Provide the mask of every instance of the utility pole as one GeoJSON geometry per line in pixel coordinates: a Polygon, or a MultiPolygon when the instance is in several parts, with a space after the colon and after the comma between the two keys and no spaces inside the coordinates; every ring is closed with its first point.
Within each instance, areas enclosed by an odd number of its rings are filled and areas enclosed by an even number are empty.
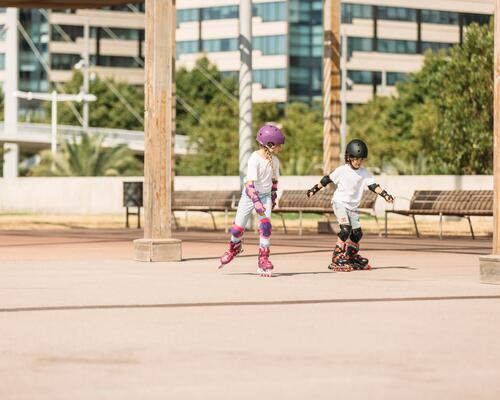
{"type": "Polygon", "coordinates": [[[54,155],[57,151],[57,102],[64,102],[72,101],[79,102],[92,102],[97,100],[96,95],[82,93],[76,94],[58,94],[55,90],[50,93],[40,93],[16,91],[12,94],[16,101],[19,98],[25,99],[30,101],[34,100],[51,101],[51,150],[54,155]]]}
{"type": "Polygon", "coordinates": [[[243,186],[243,181],[247,166],[248,160],[252,152],[252,54],[252,4],[251,0],[240,0],[239,17],[239,27],[240,31],[239,36],[240,62],[239,85],[239,165],[240,185],[243,186]]]}
{"type": "Polygon", "coordinates": [[[494,31],[494,111],[493,144],[494,157],[493,163],[494,198],[493,207],[494,220],[493,221],[493,254],[479,257],[480,263],[480,278],[482,283],[491,283],[500,284],[500,0],[495,0],[494,31]]]}
{"type": "MultiPolygon", "coordinates": [[[[7,8],[6,15],[6,39],[5,43],[6,47],[6,61],[5,69],[6,77],[4,86],[5,94],[4,108],[5,120],[5,132],[12,136],[16,136],[17,132],[18,116],[18,99],[11,95],[18,90],[19,70],[18,61],[18,32],[17,28],[18,12],[18,8],[7,8]]],[[[3,172],[4,178],[16,178],[18,175],[19,151],[19,145],[14,143],[6,143],[4,146],[4,161],[3,172]]]]}
{"type": "Polygon", "coordinates": [[[340,0],[324,0],[323,14],[324,16],[324,50],[323,73],[323,112],[324,116],[323,145],[323,152],[324,174],[330,174],[332,170],[341,163],[340,144],[340,88],[341,84],[340,57],[340,0]]]}
{"type": "MultiPolygon", "coordinates": [[[[90,76],[89,78],[90,70],[90,26],[88,17],[85,18],[84,31],[84,44],[83,61],[84,65],[83,70],[83,92],[86,96],[90,91],[90,76]]],[[[86,101],[84,101],[83,106],[83,127],[85,132],[88,132],[89,126],[89,103],[86,101]]]]}
{"type": "Polygon", "coordinates": [[[347,83],[348,75],[347,77],[348,43],[348,38],[346,33],[342,37],[341,67],[342,76],[341,97],[341,120],[340,155],[345,154],[346,147],[347,131],[347,83]]]}

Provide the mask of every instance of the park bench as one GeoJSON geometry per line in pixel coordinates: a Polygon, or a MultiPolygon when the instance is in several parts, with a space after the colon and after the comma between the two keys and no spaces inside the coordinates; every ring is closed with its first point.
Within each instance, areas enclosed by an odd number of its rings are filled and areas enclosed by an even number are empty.
{"type": "Polygon", "coordinates": [[[413,219],[416,235],[418,238],[420,235],[415,217],[416,215],[429,216],[434,215],[439,217],[440,230],[439,237],[442,238],[442,224],[443,216],[453,216],[467,218],[472,238],[475,239],[473,228],[470,217],[473,216],[493,216],[493,190],[418,190],[414,192],[410,202],[409,210],[396,210],[394,209],[385,211],[385,235],[387,238],[388,232],[388,214],[391,213],[411,217],[413,219]]]}
{"type": "MultiPolygon", "coordinates": [[[[288,233],[283,215],[283,213],[299,213],[299,235],[302,235],[302,213],[310,213],[323,215],[328,219],[333,214],[333,210],[331,202],[332,196],[332,192],[328,190],[320,190],[314,197],[307,198],[305,190],[284,190],[279,200],[278,206],[274,212],[280,215],[285,233],[288,233]]],[[[363,193],[362,199],[358,209],[360,214],[362,214],[374,216],[378,226],[378,219],[375,210],[375,203],[378,195],[368,190],[363,193]]]]}
{"type": "MultiPolygon", "coordinates": [[[[225,225],[227,230],[228,224],[228,212],[235,209],[238,201],[241,195],[241,191],[192,191],[188,190],[184,191],[173,191],[172,211],[185,211],[185,230],[187,230],[188,212],[193,211],[205,212],[211,215],[214,230],[218,229],[217,228],[213,212],[225,212],[225,225]]],[[[123,182],[123,206],[126,207],[126,227],[129,228],[129,216],[134,215],[138,217],[137,227],[140,228],[140,208],[143,207],[143,182],[123,182]],[[128,210],[133,207],[137,207],[137,213],[128,210]]],[[[176,219],[174,214],[174,222],[176,226],[179,226],[176,219]]]]}
{"type": "MultiPolygon", "coordinates": [[[[172,211],[185,211],[184,223],[185,229],[187,231],[188,211],[195,211],[206,212],[211,216],[214,230],[218,229],[217,228],[213,212],[225,212],[225,226],[227,231],[228,223],[228,211],[236,209],[237,203],[241,195],[241,191],[229,191],[225,190],[215,191],[197,191],[186,190],[184,191],[174,191],[172,205],[172,211]]],[[[174,221],[178,227],[177,221],[174,215],[174,221]]]]}

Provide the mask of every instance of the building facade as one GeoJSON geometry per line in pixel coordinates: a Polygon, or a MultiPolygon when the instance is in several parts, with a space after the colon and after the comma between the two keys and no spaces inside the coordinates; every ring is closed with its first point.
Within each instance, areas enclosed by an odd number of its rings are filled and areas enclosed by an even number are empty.
{"type": "MultiPolygon", "coordinates": [[[[350,83],[346,101],[351,104],[366,102],[375,94],[392,94],[396,83],[421,67],[425,51],[447,48],[462,41],[468,25],[473,22],[488,23],[493,12],[493,0],[350,0],[342,2],[342,36],[347,42],[347,66],[350,83]]],[[[66,82],[85,51],[84,26],[87,22],[90,27],[90,38],[88,42],[92,71],[101,76],[110,76],[142,86],[144,80],[144,4],[132,4],[94,10],[21,10],[19,19],[30,39],[20,34],[19,47],[19,90],[48,91],[52,82],[66,82]]],[[[254,101],[261,102],[313,101],[321,98],[323,41],[322,20],[323,0],[253,0],[253,57],[254,101]]],[[[238,28],[239,0],[177,0],[176,52],[178,65],[191,68],[203,53],[225,74],[237,74],[239,69],[238,28]]],[[[0,31],[0,80],[4,80],[5,47],[2,41],[5,32],[0,31]]],[[[3,17],[0,12],[0,26],[3,17]]]]}

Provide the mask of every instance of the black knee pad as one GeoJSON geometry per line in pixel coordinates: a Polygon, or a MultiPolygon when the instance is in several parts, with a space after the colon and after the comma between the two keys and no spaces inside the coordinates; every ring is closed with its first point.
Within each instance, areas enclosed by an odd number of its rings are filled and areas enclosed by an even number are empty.
{"type": "Polygon", "coordinates": [[[344,243],[348,239],[351,233],[351,225],[347,225],[341,224],[340,226],[340,230],[338,234],[338,236],[344,243]]]}
{"type": "Polygon", "coordinates": [[[360,228],[356,228],[351,231],[350,236],[351,241],[355,243],[359,243],[363,235],[362,229],[360,228]]]}

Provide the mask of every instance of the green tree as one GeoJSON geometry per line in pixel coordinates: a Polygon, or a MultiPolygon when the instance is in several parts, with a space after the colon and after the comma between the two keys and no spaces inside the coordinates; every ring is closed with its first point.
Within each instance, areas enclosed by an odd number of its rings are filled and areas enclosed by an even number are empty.
{"type": "Polygon", "coordinates": [[[493,25],[487,26],[479,26],[475,24],[469,27],[463,45],[452,49],[446,68],[442,70],[440,95],[435,99],[440,116],[436,139],[439,143],[440,157],[444,166],[453,173],[462,174],[492,174],[493,140],[493,44],[494,40],[493,25]]]}
{"type": "Polygon", "coordinates": [[[71,141],[64,140],[61,145],[60,152],[54,156],[49,150],[42,151],[40,155],[41,157],[41,162],[30,170],[29,175],[34,176],[127,176],[142,175],[143,169],[142,163],[136,159],[132,153],[124,143],[116,146],[107,148],[103,146],[104,135],[83,135],[79,141],[75,138],[71,141]]]}
{"type": "Polygon", "coordinates": [[[482,174],[491,172],[492,158],[492,147],[493,39],[492,26],[480,26],[473,24],[468,28],[463,46],[455,45],[450,52],[427,53],[421,70],[410,75],[408,80],[397,85],[397,96],[393,98],[375,98],[365,105],[354,107],[349,114],[350,136],[364,138],[370,146],[369,164],[375,169],[388,172],[430,174],[482,174]]]}
{"type": "Polygon", "coordinates": [[[215,97],[220,95],[223,96],[221,101],[237,104],[238,86],[237,78],[233,76],[228,77],[224,77],[214,64],[210,63],[207,57],[202,57],[196,61],[195,67],[190,70],[183,67],[176,70],[176,92],[178,97],[176,106],[177,132],[181,134],[189,134],[193,127],[199,125],[199,117],[205,113],[205,107],[210,104],[215,97]]]}
{"type": "MultiPolygon", "coordinates": [[[[96,102],[89,103],[89,125],[92,127],[100,127],[133,130],[142,130],[143,126],[139,119],[134,116],[127,106],[133,109],[139,116],[143,117],[144,113],[144,89],[122,81],[118,81],[108,78],[103,79],[98,76],[90,83],[90,93],[94,94],[97,98],[96,102]],[[119,97],[119,96],[126,100],[127,105],[119,97]]],[[[61,124],[74,125],[81,125],[67,103],[61,103],[58,112],[58,121],[61,124]]],[[[64,93],[79,93],[83,83],[83,76],[81,72],[74,70],[71,80],[63,84],[64,93]]],[[[81,115],[83,108],[82,103],[72,103],[81,115]]],[[[47,115],[50,115],[50,104],[46,102],[46,106],[47,115]]]]}
{"type": "Polygon", "coordinates": [[[201,117],[199,124],[193,127],[189,135],[189,145],[191,149],[195,151],[195,154],[183,157],[180,161],[178,170],[179,169],[183,175],[238,175],[238,150],[239,146],[238,125],[238,105],[233,102],[229,102],[221,95],[216,95],[205,108],[205,110],[201,117]]]}
{"type": "Polygon", "coordinates": [[[322,149],[323,139],[322,112],[320,107],[311,107],[302,103],[290,103],[285,110],[285,115],[281,122],[286,138],[284,149],[280,156],[282,173],[288,175],[306,175],[321,174],[322,170],[322,161],[323,153],[322,149]]]}

